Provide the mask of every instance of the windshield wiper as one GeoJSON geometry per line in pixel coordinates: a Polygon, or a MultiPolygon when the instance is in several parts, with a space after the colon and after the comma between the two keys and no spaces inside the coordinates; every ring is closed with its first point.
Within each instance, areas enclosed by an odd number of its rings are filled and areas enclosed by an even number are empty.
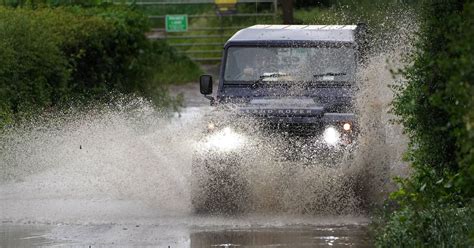
{"type": "Polygon", "coordinates": [[[264,79],[271,78],[278,78],[282,77],[287,76],[289,75],[286,73],[276,72],[272,72],[274,73],[265,73],[258,78],[260,79],[255,80],[252,85],[255,88],[261,85],[262,85],[264,79]]]}
{"type": "Polygon", "coordinates": [[[313,75],[313,77],[317,77],[330,76],[339,76],[346,75],[346,73],[342,72],[337,73],[331,72],[327,72],[329,73],[325,73],[317,74],[313,75]]]}

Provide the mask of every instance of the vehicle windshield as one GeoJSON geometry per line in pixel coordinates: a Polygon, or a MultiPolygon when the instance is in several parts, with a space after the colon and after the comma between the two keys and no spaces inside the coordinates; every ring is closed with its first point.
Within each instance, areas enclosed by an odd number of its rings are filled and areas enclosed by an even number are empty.
{"type": "Polygon", "coordinates": [[[227,51],[227,59],[225,69],[224,80],[228,83],[254,82],[260,80],[264,82],[269,81],[350,81],[354,80],[356,63],[354,49],[349,47],[229,47],[227,51]]]}

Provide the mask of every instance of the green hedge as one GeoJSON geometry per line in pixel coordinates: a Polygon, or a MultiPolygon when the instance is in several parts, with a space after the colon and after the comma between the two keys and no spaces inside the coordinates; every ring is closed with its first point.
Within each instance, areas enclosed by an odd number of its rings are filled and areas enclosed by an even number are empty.
{"type": "Polygon", "coordinates": [[[403,72],[408,80],[407,84],[396,89],[397,94],[393,105],[395,114],[399,115],[410,141],[407,157],[414,169],[411,178],[400,180],[401,188],[391,196],[399,206],[399,209],[387,217],[380,225],[378,243],[380,247],[406,246],[460,247],[474,244],[473,218],[474,174],[474,16],[474,2],[453,0],[426,1],[417,44],[417,50],[412,56],[413,64],[403,72]]]}
{"type": "Polygon", "coordinates": [[[173,49],[162,42],[153,42],[146,38],[145,33],[149,28],[148,18],[142,14],[129,8],[121,7],[97,7],[91,8],[69,7],[29,9],[0,7],[0,116],[4,121],[13,114],[51,107],[78,98],[86,100],[101,98],[112,92],[133,93],[151,98],[158,103],[162,103],[165,95],[162,84],[194,80],[200,73],[200,68],[186,57],[179,55],[173,49]],[[176,71],[180,70],[184,73],[166,74],[168,70],[176,71]]]}
{"type": "Polygon", "coordinates": [[[403,208],[392,213],[387,223],[385,223],[384,232],[379,234],[377,241],[378,247],[468,247],[472,242],[468,235],[473,228],[474,219],[473,208],[459,207],[452,205],[441,205],[433,204],[416,211],[409,207],[403,208]]]}

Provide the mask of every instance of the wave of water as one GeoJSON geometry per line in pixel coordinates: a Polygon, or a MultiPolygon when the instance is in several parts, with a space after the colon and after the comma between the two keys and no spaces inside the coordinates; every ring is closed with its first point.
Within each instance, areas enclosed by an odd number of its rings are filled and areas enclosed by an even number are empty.
{"type": "MultiPolygon", "coordinates": [[[[125,206],[126,214],[134,216],[133,212],[154,211],[164,214],[187,214],[191,213],[190,196],[190,182],[193,151],[205,125],[205,114],[209,111],[208,107],[185,108],[183,112],[172,117],[154,109],[147,101],[137,99],[130,102],[118,103],[87,110],[70,111],[66,114],[53,113],[44,118],[11,128],[2,133],[0,150],[2,183],[0,189],[4,212],[2,218],[22,218],[18,206],[23,205],[23,199],[37,199],[38,208],[32,207],[22,212],[41,217],[42,211],[60,205],[57,201],[68,201],[64,208],[75,206],[76,211],[55,212],[57,219],[77,214],[77,219],[84,217],[84,212],[102,208],[107,209],[107,203],[95,205],[90,202],[110,201],[114,204],[134,202],[140,202],[144,209],[125,206]],[[42,204],[42,200],[50,200],[53,204],[42,204]],[[88,202],[94,206],[77,207],[88,202]]],[[[320,215],[333,214],[360,214],[365,212],[367,205],[380,202],[393,187],[390,178],[396,175],[405,175],[407,169],[401,158],[407,142],[399,126],[390,122],[394,117],[388,113],[393,95],[388,85],[397,82],[390,71],[403,65],[400,54],[403,48],[372,57],[361,74],[362,79],[356,105],[362,130],[354,156],[335,169],[323,166],[299,167],[298,162],[292,164],[297,170],[288,171],[288,162],[278,163],[260,151],[250,158],[251,168],[247,176],[250,186],[249,211],[259,213],[281,212],[294,214],[307,213],[320,215]]],[[[277,139],[273,143],[267,140],[267,147],[280,145],[277,139]]]]}

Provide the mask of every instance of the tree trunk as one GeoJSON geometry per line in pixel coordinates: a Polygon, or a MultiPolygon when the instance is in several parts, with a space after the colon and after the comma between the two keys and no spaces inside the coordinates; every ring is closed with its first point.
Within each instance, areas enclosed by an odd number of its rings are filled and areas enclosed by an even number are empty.
{"type": "Polygon", "coordinates": [[[283,12],[283,24],[293,24],[293,0],[281,0],[281,4],[283,12]]]}

